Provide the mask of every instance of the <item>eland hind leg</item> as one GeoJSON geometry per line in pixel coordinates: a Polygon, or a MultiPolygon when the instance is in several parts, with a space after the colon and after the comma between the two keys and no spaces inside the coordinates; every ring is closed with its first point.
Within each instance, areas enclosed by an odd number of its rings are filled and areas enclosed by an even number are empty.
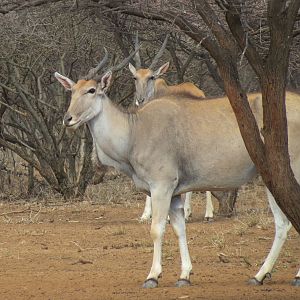
{"type": "Polygon", "coordinates": [[[292,282],[293,287],[294,286],[296,286],[300,287],[300,269],[299,269],[297,274],[296,274],[295,278],[292,282]]]}
{"type": "Polygon", "coordinates": [[[142,223],[147,222],[151,220],[152,212],[152,205],[151,198],[152,197],[148,196],[147,195],[144,209],[144,211],[141,217],[140,218],[140,222],[142,223]]]}
{"type": "MultiPolygon", "coordinates": [[[[207,221],[212,221],[213,219],[213,217],[214,209],[212,201],[212,195],[210,191],[207,191],[206,194],[206,208],[204,220],[207,221]]],[[[192,215],[192,207],[191,202],[192,192],[189,192],[185,194],[182,194],[183,199],[185,200],[184,205],[184,213],[185,219],[187,222],[192,215]]]]}
{"type": "Polygon", "coordinates": [[[212,195],[210,191],[206,191],[206,210],[205,214],[204,221],[208,222],[213,220],[213,214],[214,210],[212,200],[212,195]]]}
{"type": "Polygon", "coordinates": [[[183,206],[183,202],[180,196],[172,198],[169,212],[170,222],[176,235],[178,239],[179,246],[181,259],[181,274],[179,279],[176,284],[177,287],[181,287],[183,286],[190,285],[190,274],[192,270],[192,265],[189,253],[186,236],[186,228],[184,214],[183,206]]]}
{"type": "Polygon", "coordinates": [[[275,227],[275,237],[270,251],[264,263],[257,274],[256,274],[254,278],[250,279],[249,284],[256,285],[262,285],[264,280],[268,274],[270,274],[284,244],[287,238],[287,234],[291,227],[291,224],[285,215],[281,210],[275,201],[275,200],[271,193],[267,190],[268,201],[272,211],[274,217],[275,227]]]}
{"type": "MultiPolygon", "coordinates": [[[[151,197],[147,195],[144,210],[142,216],[140,217],[140,221],[141,223],[145,223],[150,221],[152,216],[152,206],[151,197]]],[[[191,202],[192,192],[188,192],[184,194],[182,194],[182,196],[184,199],[184,211],[185,219],[187,222],[192,215],[192,211],[191,202]]]]}
{"type": "Polygon", "coordinates": [[[150,233],[153,241],[154,246],[152,267],[148,275],[146,280],[143,285],[144,288],[153,288],[158,286],[158,279],[162,271],[161,259],[162,255],[162,242],[165,229],[166,221],[168,213],[170,207],[171,199],[174,189],[171,188],[167,189],[164,185],[157,187],[151,191],[152,211],[152,220],[150,233]]]}
{"type": "Polygon", "coordinates": [[[192,216],[192,209],[191,202],[192,192],[187,192],[187,193],[180,195],[183,197],[184,201],[184,216],[186,221],[188,221],[192,216]]]}

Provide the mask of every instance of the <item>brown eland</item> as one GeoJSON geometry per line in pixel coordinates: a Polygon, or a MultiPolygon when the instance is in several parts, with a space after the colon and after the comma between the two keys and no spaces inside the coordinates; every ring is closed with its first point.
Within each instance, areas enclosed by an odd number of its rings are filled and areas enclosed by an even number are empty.
{"type": "MultiPolygon", "coordinates": [[[[201,100],[205,98],[205,93],[192,83],[186,82],[176,85],[168,85],[164,79],[159,77],[166,73],[169,67],[169,62],[154,70],[166,47],[168,39],[168,34],[166,37],[160,49],[155,56],[148,68],[143,68],[139,51],[140,45],[138,37],[138,33],[136,33],[134,46],[135,48],[135,56],[134,54],[135,67],[129,62],[129,68],[135,80],[135,102],[138,107],[145,104],[153,99],[171,95],[193,98],[195,100],[201,100]]],[[[233,208],[237,197],[237,190],[220,192],[215,191],[213,194],[219,200],[220,206],[223,204],[223,209],[226,210],[226,215],[229,216],[229,212],[233,212],[233,208]]],[[[212,195],[210,191],[206,191],[206,207],[204,219],[206,221],[213,221],[214,209],[212,201],[212,195]]],[[[185,219],[188,221],[192,214],[192,207],[191,202],[192,192],[189,192],[182,195],[184,202],[184,207],[185,219]]],[[[151,219],[152,212],[151,203],[151,197],[147,196],[144,211],[140,219],[142,223],[151,219]]]]}

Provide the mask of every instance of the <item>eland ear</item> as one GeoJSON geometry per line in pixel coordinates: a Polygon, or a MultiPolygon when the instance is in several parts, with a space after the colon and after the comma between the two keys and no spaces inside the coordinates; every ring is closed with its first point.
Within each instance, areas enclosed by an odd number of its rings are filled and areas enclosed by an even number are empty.
{"type": "Polygon", "coordinates": [[[112,74],[112,73],[113,72],[109,71],[103,75],[101,79],[101,88],[104,92],[108,92],[107,91],[111,84],[112,74]]]}
{"type": "Polygon", "coordinates": [[[157,77],[161,76],[162,75],[167,72],[168,69],[170,64],[169,62],[168,62],[164,64],[158,69],[154,72],[154,76],[157,77]]]}
{"type": "Polygon", "coordinates": [[[130,62],[129,65],[129,69],[131,73],[135,76],[136,74],[136,69],[130,62]]]}
{"type": "Polygon", "coordinates": [[[70,79],[62,75],[57,72],[56,71],[54,75],[58,81],[63,85],[66,90],[71,90],[73,86],[75,83],[70,79]]]}

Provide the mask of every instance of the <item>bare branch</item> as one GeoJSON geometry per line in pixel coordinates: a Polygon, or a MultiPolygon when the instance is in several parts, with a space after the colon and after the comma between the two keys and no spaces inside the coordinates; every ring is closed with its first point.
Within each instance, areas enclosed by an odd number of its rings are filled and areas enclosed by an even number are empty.
{"type": "MultiPolygon", "coordinates": [[[[134,56],[135,65],[136,69],[140,69],[141,67],[141,60],[139,52],[139,49],[134,56]]],[[[139,43],[138,35],[138,31],[136,32],[135,41],[135,51],[138,48],[140,48],[139,43]]]]}
{"type": "Polygon", "coordinates": [[[99,63],[96,67],[89,70],[87,75],[85,77],[86,80],[89,80],[94,78],[99,71],[103,69],[103,68],[106,64],[108,61],[108,52],[106,48],[104,46],[104,50],[105,54],[104,57],[99,63]]]}
{"type": "Polygon", "coordinates": [[[16,109],[4,102],[3,103],[0,99],[0,103],[8,108],[13,111],[21,115],[26,117],[27,115],[27,113],[22,112],[16,109]]]}
{"type": "Polygon", "coordinates": [[[156,65],[161,56],[162,56],[167,44],[169,36],[169,34],[166,35],[168,36],[166,36],[164,41],[160,49],[156,55],[155,56],[150,66],[149,65],[149,69],[153,69],[156,65]]]}

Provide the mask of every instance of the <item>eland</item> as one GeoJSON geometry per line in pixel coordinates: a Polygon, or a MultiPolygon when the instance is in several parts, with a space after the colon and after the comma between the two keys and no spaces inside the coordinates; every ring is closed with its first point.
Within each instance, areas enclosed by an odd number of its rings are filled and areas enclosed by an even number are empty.
{"type": "MultiPolygon", "coordinates": [[[[169,66],[169,62],[164,64],[156,70],[154,70],[166,47],[168,39],[168,34],[166,37],[160,49],[155,56],[148,68],[142,68],[142,64],[139,52],[140,45],[138,37],[138,33],[136,33],[134,46],[135,48],[135,56],[134,54],[135,67],[129,62],[129,69],[132,74],[135,81],[135,102],[137,106],[141,106],[154,99],[170,95],[181,96],[192,98],[196,101],[200,101],[205,98],[204,92],[191,82],[186,82],[175,85],[168,85],[166,81],[160,77],[167,72],[169,66]]],[[[206,207],[204,219],[206,221],[213,221],[214,209],[212,201],[212,194],[210,191],[206,191],[206,207]]],[[[222,200],[227,203],[227,201],[234,205],[237,195],[237,190],[227,192],[213,192],[214,196],[220,201],[222,200]]],[[[192,214],[192,209],[191,202],[192,192],[189,192],[182,195],[184,201],[184,207],[185,219],[188,221],[192,214]]],[[[142,222],[150,220],[152,214],[151,201],[151,197],[147,196],[144,210],[140,220],[142,222]]]]}
{"type": "MultiPolygon", "coordinates": [[[[150,232],[154,246],[152,266],[143,286],[149,288],[158,287],[158,279],[162,272],[162,242],[167,218],[169,214],[171,224],[178,239],[181,259],[181,273],[176,283],[177,287],[189,285],[192,266],[187,243],[183,204],[180,195],[190,191],[224,190],[235,189],[247,182],[257,173],[255,166],[249,156],[241,136],[235,116],[228,99],[225,97],[194,102],[189,96],[166,96],[149,102],[135,112],[126,112],[115,105],[106,94],[111,82],[112,73],[108,70],[103,76],[96,76],[92,71],[87,77],[76,82],[58,73],[54,75],[66,89],[72,91],[71,102],[63,120],[65,126],[74,130],[83,124],[87,124],[93,138],[97,155],[103,164],[111,166],[128,175],[134,182],[137,188],[152,197],[152,219],[150,232]]],[[[276,232],[272,248],[260,270],[250,282],[254,284],[262,284],[267,274],[271,271],[285,241],[291,224],[276,203],[271,193],[267,191],[268,199],[274,216],[276,232]]],[[[286,103],[289,132],[289,147],[292,168],[297,179],[300,180],[300,94],[287,92],[286,103]]],[[[262,104],[260,92],[248,95],[249,104],[260,127],[262,124],[262,104]]],[[[292,284],[300,286],[300,270],[292,284]]]]}

